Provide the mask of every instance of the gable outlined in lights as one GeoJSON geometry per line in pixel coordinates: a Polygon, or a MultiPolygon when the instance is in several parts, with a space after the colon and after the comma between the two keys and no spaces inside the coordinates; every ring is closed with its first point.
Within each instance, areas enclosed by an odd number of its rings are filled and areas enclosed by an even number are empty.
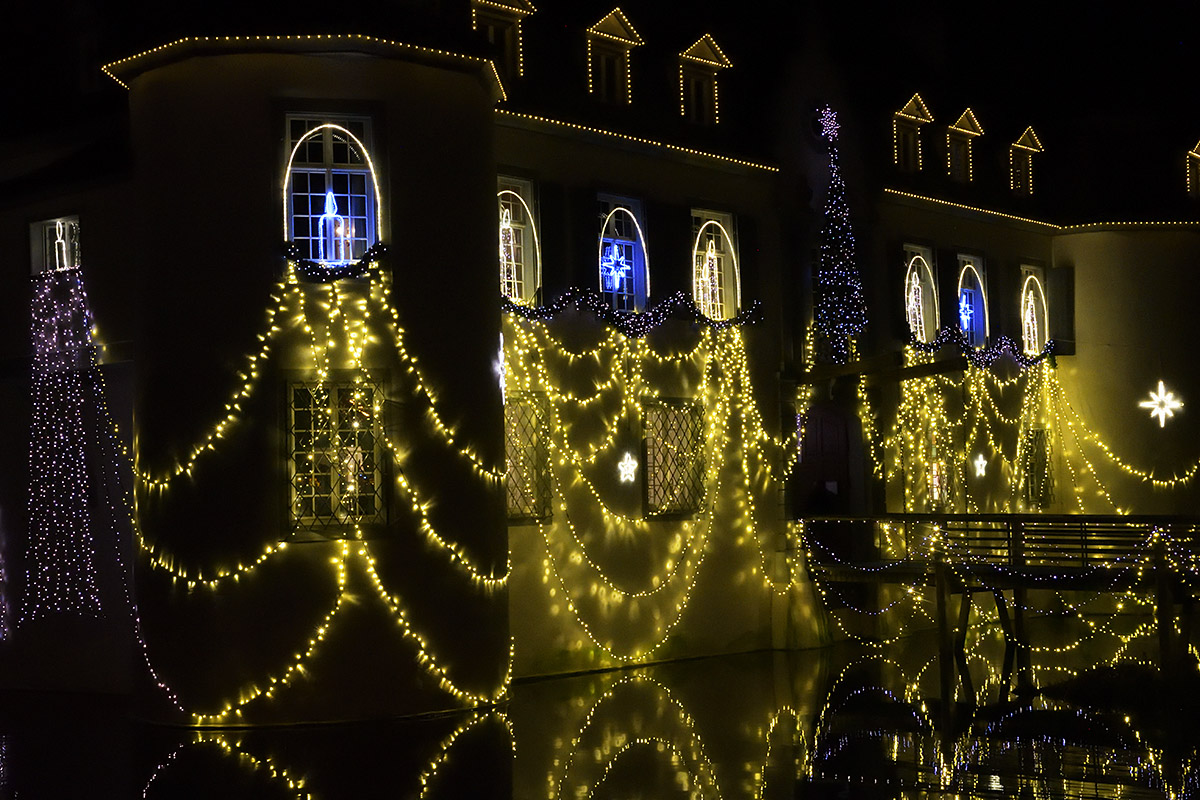
{"type": "Polygon", "coordinates": [[[686,84],[686,74],[691,71],[693,80],[703,80],[708,82],[711,92],[713,120],[714,125],[720,121],[719,106],[719,92],[717,78],[718,70],[734,66],[710,34],[705,33],[694,43],[679,54],[679,76],[680,116],[688,116],[688,110],[686,84]]]}
{"type": "Polygon", "coordinates": [[[606,57],[620,57],[624,79],[623,93],[611,87],[603,87],[607,95],[606,99],[620,101],[628,105],[631,101],[631,79],[630,52],[633,47],[646,44],[618,6],[587,29],[587,84],[589,94],[596,94],[598,90],[595,80],[594,59],[602,56],[595,54],[597,40],[601,39],[615,44],[606,46],[601,42],[601,49],[607,50],[606,57]]]}
{"type": "Polygon", "coordinates": [[[965,178],[968,183],[973,182],[973,140],[984,133],[972,110],[968,106],[958,120],[947,127],[947,175],[955,177],[955,166],[953,157],[955,144],[961,145],[964,151],[965,167],[965,178]]]}
{"type": "Polygon", "coordinates": [[[893,161],[896,165],[916,171],[920,171],[923,163],[920,135],[920,126],[935,121],[919,93],[914,93],[907,103],[893,115],[893,161]],[[912,163],[908,163],[902,158],[903,152],[910,148],[901,146],[902,133],[912,137],[912,163]]]}

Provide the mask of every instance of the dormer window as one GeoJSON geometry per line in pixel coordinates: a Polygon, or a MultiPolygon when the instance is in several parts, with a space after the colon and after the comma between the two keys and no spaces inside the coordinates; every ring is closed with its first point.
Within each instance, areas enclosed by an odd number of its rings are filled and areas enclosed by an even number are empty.
{"type": "Polygon", "coordinates": [[[377,240],[378,191],[372,164],[365,142],[369,137],[369,120],[362,118],[338,118],[289,116],[287,120],[289,139],[289,157],[284,195],[287,209],[285,216],[285,239],[295,242],[301,257],[332,269],[358,261],[377,240]]]}
{"type": "Polygon", "coordinates": [[[537,10],[528,0],[471,0],[472,29],[481,33],[493,49],[493,60],[502,77],[507,78],[524,76],[522,31],[522,19],[537,10]]]}
{"type": "Polygon", "coordinates": [[[1024,195],[1033,195],[1032,158],[1033,154],[1043,152],[1043,148],[1037,136],[1032,127],[1028,127],[1019,139],[1010,146],[1009,156],[1010,164],[1010,188],[1015,194],[1024,195]]]}
{"type": "Polygon", "coordinates": [[[631,84],[630,52],[633,47],[643,45],[644,41],[618,7],[587,29],[587,50],[588,92],[603,102],[627,104],[631,102],[631,84]]]}
{"type": "Polygon", "coordinates": [[[947,172],[950,178],[958,182],[969,183],[973,181],[972,147],[974,138],[984,133],[970,108],[967,108],[955,123],[947,128],[947,172]]]}
{"type": "Polygon", "coordinates": [[[719,122],[719,99],[717,81],[717,72],[732,65],[709,34],[705,34],[691,46],[679,54],[680,62],[679,70],[680,114],[690,122],[702,125],[711,125],[719,122]]]}
{"type": "Polygon", "coordinates": [[[933,118],[919,94],[914,94],[902,109],[895,113],[893,119],[893,161],[903,172],[919,172],[923,163],[920,130],[921,125],[932,122],[933,118]]]}
{"type": "Polygon", "coordinates": [[[1200,141],[1196,145],[1192,150],[1188,152],[1186,159],[1186,183],[1189,196],[1194,197],[1200,197],[1200,141]]]}

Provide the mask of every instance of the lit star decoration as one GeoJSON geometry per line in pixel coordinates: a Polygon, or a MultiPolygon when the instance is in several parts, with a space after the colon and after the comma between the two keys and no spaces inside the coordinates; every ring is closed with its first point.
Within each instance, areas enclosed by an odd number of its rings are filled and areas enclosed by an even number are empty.
{"type": "Polygon", "coordinates": [[[603,287],[605,292],[621,292],[625,280],[633,267],[615,245],[610,245],[606,250],[601,262],[601,271],[603,279],[603,287]]]}
{"type": "Polygon", "coordinates": [[[960,293],[959,306],[959,317],[961,329],[965,332],[970,330],[974,311],[970,300],[965,292],[960,293]]]}
{"type": "Polygon", "coordinates": [[[631,453],[626,452],[623,458],[618,464],[619,478],[622,483],[633,483],[635,480],[635,475],[637,467],[637,461],[632,457],[631,453]]]}
{"type": "Polygon", "coordinates": [[[845,184],[840,172],[837,146],[838,126],[835,112],[828,106],[820,111],[819,119],[823,136],[829,143],[830,180],[826,196],[818,267],[815,284],[815,318],[817,330],[829,345],[829,358],[835,363],[845,363],[849,356],[850,340],[862,331],[867,321],[861,278],[855,263],[855,244],[845,197],[845,184]]]}
{"type": "Polygon", "coordinates": [[[1164,382],[1159,379],[1157,390],[1150,393],[1150,399],[1139,403],[1139,407],[1150,409],[1150,415],[1159,419],[1160,427],[1165,427],[1165,422],[1168,417],[1173,417],[1176,410],[1183,407],[1183,402],[1175,398],[1173,393],[1166,390],[1164,382]]]}
{"type": "Polygon", "coordinates": [[[976,477],[986,477],[987,460],[982,453],[981,453],[976,456],[973,463],[975,468],[975,473],[976,477]]]}

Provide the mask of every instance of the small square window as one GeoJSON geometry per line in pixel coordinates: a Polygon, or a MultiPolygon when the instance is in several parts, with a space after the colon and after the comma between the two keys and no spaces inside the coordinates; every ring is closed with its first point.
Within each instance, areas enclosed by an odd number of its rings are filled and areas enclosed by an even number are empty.
{"type": "Polygon", "coordinates": [[[352,532],[355,526],[385,522],[382,462],[382,435],[379,420],[381,397],[377,386],[366,381],[321,383],[297,382],[289,386],[289,462],[291,519],[297,527],[316,531],[341,530],[352,532]]]}
{"type": "Polygon", "coordinates": [[[551,490],[549,449],[548,445],[549,427],[546,399],[542,394],[526,393],[508,395],[505,402],[506,488],[508,516],[510,520],[543,520],[551,515],[551,490]]]}
{"type": "Polygon", "coordinates": [[[647,512],[652,515],[686,515],[699,511],[704,495],[704,421],[702,409],[698,403],[688,400],[659,400],[645,403],[643,407],[643,422],[645,438],[645,463],[647,512]]]}
{"type": "Polygon", "coordinates": [[[77,268],[80,264],[81,254],[79,237],[80,229],[78,216],[67,216],[34,223],[31,227],[31,274],[40,274],[44,272],[77,268]]]}

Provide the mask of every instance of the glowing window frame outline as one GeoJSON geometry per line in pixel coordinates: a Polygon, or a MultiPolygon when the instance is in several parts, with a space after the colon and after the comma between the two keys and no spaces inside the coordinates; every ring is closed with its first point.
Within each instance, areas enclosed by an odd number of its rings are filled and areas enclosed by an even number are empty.
{"type": "Polygon", "coordinates": [[[348,136],[361,150],[367,163],[376,200],[375,213],[375,243],[382,241],[382,195],[379,185],[377,173],[368,149],[359,138],[344,127],[335,123],[323,123],[308,131],[297,141],[290,154],[286,166],[282,194],[284,241],[290,241],[289,235],[290,206],[288,199],[295,156],[301,146],[318,132],[328,128],[337,130],[348,136]]]}
{"type": "Polygon", "coordinates": [[[641,313],[648,303],[650,295],[650,266],[647,243],[639,222],[632,210],[622,205],[616,205],[607,214],[602,224],[598,239],[597,273],[599,290],[604,294],[603,279],[601,271],[605,233],[612,218],[618,212],[623,211],[630,217],[634,224],[637,232],[637,242],[641,249],[643,257],[642,269],[644,285],[642,297],[638,298],[636,289],[634,293],[635,305],[635,313],[641,313]],[[637,308],[639,298],[642,306],[637,308]]]}
{"type": "Polygon", "coordinates": [[[922,297],[922,305],[929,303],[933,309],[933,331],[926,330],[926,338],[922,339],[922,343],[929,343],[933,341],[940,327],[940,310],[936,295],[936,277],[933,272],[932,268],[920,252],[915,252],[907,264],[904,282],[903,296],[905,319],[911,332],[915,333],[909,314],[908,300],[909,294],[910,276],[914,274],[915,264],[919,260],[924,267],[928,278],[929,294],[922,297]]]}
{"type": "Polygon", "coordinates": [[[984,341],[978,348],[986,347],[987,341],[990,337],[990,315],[989,311],[986,285],[975,261],[973,256],[959,254],[960,270],[956,295],[956,305],[961,299],[964,283],[964,277],[969,269],[975,276],[975,280],[981,294],[984,317],[984,341]]]}
{"type": "Polygon", "coordinates": [[[541,290],[542,269],[540,243],[537,231],[537,224],[530,207],[519,193],[509,189],[502,189],[497,192],[496,196],[498,201],[502,195],[509,194],[515,196],[524,208],[529,221],[527,226],[531,229],[533,236],[536,261],[535,268],[535,276],[536,282],[531,297],[513,301],[520,305],[535,305],[536,294],[541,290]]]}
{"type": "Polygon", "coordinates": [[[1045,290],[1042,281],[1036,273],[1030,272],[1026,276],[1023,282],[1020,299],[1020,307],[1019,311],[1021,323],[1022,337],[1022,349],[1026,355],[1035,355],[1041,352],[1049,340],[1049,313],[1045,290]],[[1030,280],[1036,286],[1038,299],[1041,305],[1042,319],[1044,330],[1039,331],[1040,342],[1035,342],[1036,348],[1032,350],[1025,336],[1024,316],[1025,312],[1026,300],[1030,295],[1030,280]]]}
{"type": "Polygon", "coordinates": [[[708,219],[703,222],[698,229],[693,248],[693,301],[698,301],[697,292],[697,282],[699,277],[697,273],[696,260],[702,256],[699,247],[701,238],[706,227],[710,225],[714,225],[719,228],[726,241],[730,244],[729,252],[733,262],[733,269],[735,304],[732,313],[727,313],[721,319],[729,319],[735,316],[741,310],[741,297],[740,266],[734,241],[729,232],[718,219],[708,219]]]}

